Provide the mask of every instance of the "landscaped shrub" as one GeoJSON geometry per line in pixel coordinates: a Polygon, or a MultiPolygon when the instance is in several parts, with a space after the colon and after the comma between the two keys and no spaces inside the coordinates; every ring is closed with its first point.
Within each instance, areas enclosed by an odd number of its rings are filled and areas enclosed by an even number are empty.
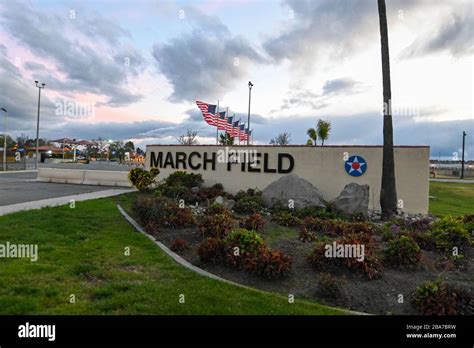
{"type": "Polygon", "coordinates": [[[251,214],[255,213],[260,212],[264,209],[264,204],[261,191],[250,189],[246,191],[240,191],[234,196],[235,202],[233,208],[235,212],[242,214],[251,214]]]}
{"type": "Polygon", "coordinates": [[[198,203],[199,204],[210,204],[217,196],[228,196],[228,194],[224,192],[222,184],[217,183],[210,187],[202,187],[203,180],[201,174],[187,173],[183,171],[177,171],[168,176],[167,179],[156,188],[155,193],[160,196],[165,196],[175,200],[182,199],[189,205],[198,203]]]}
{"type": "Polygon", "coordinates": [[[313,241],[314,240],[317,238],[315,233],[309,229],[304,225],[300,228],[299,232],[298,237],[300,241],[304,243],[313,241]]]}
{"type": "Polygon", "coordinates": [[[375,243],[370,234],[363,233],[345,234],[343,237],[336,241],[336,245],[364,245],[364,257],[362,261],[355,255],[352,257],[326,257],[326,244],[321,243],[317,243],[308,257],[309,261],[315,269],[322,271],[333,271],[340,267],[343,267],[353,271],[370,279],[374,279],[381,276],[383,268],[382,264],[379,259],[375,254],[375,243]]]}
{"type": "Polygon", "coordinates": [[[144,191],[148,190],[151,185],[155,183],[156,177],[160,172],[158,168],[152,168],[148,171],[140,168],[134,168],[129,172],[128,177],[133,186],[140,191],[144,191]]]}
{"type": "Polygon", "coordinates": [[[353,233],[344,235],[341,239],[337,241],[338,244],[351,245],[364,245],[364,260],[360,261],[356,258],[343,258],[341,262],[345,268],[352,270],[369,279],[374,279],[378,278],[382,275],[383,267],[382,263],[376,254],[376,245],[374,239],[370,234],[364,232],[362,233],[353,233]]]}
{"type": "Polygon", "coordinates": [[[323,219],[335,219],[339,217],[338,214],[324,207],[309,206],[307,207],[293,210],[294,214],[301,219],[308,217],[318,218],[323,219]]]}
{"type": "Polygon", "coordinates": [[[325,243],[316,243],[315,246],[309,255],[308,258],[309,263],[317,270],[322,271],[333,271],[340,267],[341,263],[341,259],[326,257],[326,252],[325,243]]]}
{"type": "Polygon", "coordinates": [[[214,203],[208,207],[205,213],[207,215],[226,214],[231,214],[230,212],[224,205],[216,203],[214,203]]]}
{"type": "Polygon", "coordinates": [[[384,258],[387,263],[394,266],[402,268],[408,268],[413,267],[417,265],[420,259],[421,253],[420,248],[416,242],[410,237],[406,236],[400,236],[399,238],[393,239],[389,242],[387,247],[384,251],[384,258]]]}
{"type": "Polygon", "coordinates": [[[266,248],[262,248],[250,259],[246,259],[252,262],[246,262],[245,267],[246,270],[265,278],[272,279],[279,278],[287,274],[291,269],[292,263],[292,259],[281,251],[277,251],[266,248]]]}
{"type": "Polygon", "coordinates": [[[459,286],[447,283],[444,283],[439,280],[434,282],[428,282],[418,287],[413,295],[412,302],[417,309],[424,315],[474,315],[474,297],[470,291],[459,286]]]}
{"type": "Polygon", "coordinates": [[[290,227],[291,226],[296,226],[301,224],[301,219],[296,216],[290,212],[286,211],[279,211],[281,212],[274,213],[272,216],[272,220],[274,221],[278,224],[282,226],[290,227]]]}
{"type": "Polygon", "coordinates": [[[225,260],[226,254],[226,245],[224,241],[220,239],[214,238],[208,238],[199,244],[197,252],[201,261],[205,263],[217,263],[215,264],[221,263],[225,260]]]}
{"type": "Polygon", "coordinates": [[[430,230],[427,235],[433,242],[436,248],[441,251],[452,252],[453,248],[456,247],[460,250],[462,250],[470,245],[470,234],[465,228],[462,222],[449,216],[441,219],[433,223],[430,230]]]}
{"type": "Polygon", "coordinates": [[[200,174],[188,173],[184,171],[176,171],[168,176],[165,181],[166,186],[181,186],[189,188],[197,187],[201,186],[203,182],[202,175],[200,174]]]}
{"type": "Polygon", "coordinates": [[[145,226],[152,225],[156,228],[163,227],[173,228],[188,227],[192,226],[195,222],[192,212],[189,208],[181,208],[173,201],[165,197],[139,197],[132,206],[132,209],[137,216],[141,224],[145,226]]]}
{"type": "Polygon", "coordinates": [[[464,226],[467,231],[473,233],[474,229],[474,214],[466,214],[460,218],[464,226]]]}
{"type": "Polygon", "coordinates": [[[317,294],[324,298],[332,299],[336,299],[341,298],[343,294],[342,289],[342,282],[340,281],[330,274],[326,273],[322,273],[319,277],[318,281],[317,294]]]}
{"type": "Polygon", "coordinates": [[[225,239],[209,238],[202,242],[198,249],[199,256],[202,262],[213,263],[224,263],[232,267],[243,269],[253,274],[267,278],[272,279],[284,276],[291,268],[292,258],[279,251],[275,251],[268,248],[264,243],[263,239],[254,231],[250,231],[243,229],[236,229],[229,234],[225,239]]]}
{"type": "Polygon", "coordinates": [[[225,241],[229,246],[234,247],[239,247],[239,254],[250,253],[255,254],[264,244],[262,237],[254,231],[250,231],[245,229],[236,229],[229,233],[225,239],[225,241]]]}
{"type": "Polygon", "coordinates": [[[232,214],[225,209],[222,213],[212,214],[207,213],[199,219],[198,228],[203,237],[207,237],[224,238],[236,225],[236,220],[234,220],[232,214]]]}
{"type": "Polygon", "coordinates": [[[188,244],[185,239],[180,238],[176,238],[172,243],[169,249],[177,253],[181,253],[185,251],[185,250],[189,248],[188,244]]]}
{"type": "Polygon", "coordinates": [[[244,228],[249,230],[253,230],[259,232],[264,230],[266,223],[262,216],[258,213],[254,213],[254,214],[244,217],[240,222],[240,226],[244,228]]]}
{"type": "Polygon", "coordinates": [[[192,210],[188,208],[181,208],[180,209],[178,205],[176,205],[174,210],[169,214],[168,221],[168,226],[171,228],[177,228],[190,227],[195,225],[195,219],[192,210]]]}

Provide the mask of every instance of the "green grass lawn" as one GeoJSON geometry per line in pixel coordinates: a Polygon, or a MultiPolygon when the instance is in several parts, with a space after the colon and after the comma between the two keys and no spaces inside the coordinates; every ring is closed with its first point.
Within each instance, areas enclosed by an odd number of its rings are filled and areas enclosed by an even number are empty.
{"type": "Polygon", "coordinates": [[[429,208],[429,212],[437,216],[448,215],[474,214],[474,184],[473,184],[438,182],[430,182],[430,193],[429,208]]]}
{"type": "Polygon", "coordinates": [[[131,197],[117,197],[76,203],[76,209],[71,209],[67,206],[18,213],[0,217],[0,243],[38,244],[39,258],[37,262],[32,262],[28,259],[0,259],[0,314],[345,314],[342,310],[326,307],[310,301],[297,301],[290,305],[287,298],[280,295],[242,288],[200,276],[180,266],[167,256],[150,240],[133,229],[122,217],[116,207],[117,200],[130,205],[131,197]],[[125,247],[130,247],[131,256],[124,256],[125,247]],[[69,303],[71,293],[75,295],[76,304],[69,303]],[[185,304],[179,303],[180,293],[185,295],[185,304]]]}

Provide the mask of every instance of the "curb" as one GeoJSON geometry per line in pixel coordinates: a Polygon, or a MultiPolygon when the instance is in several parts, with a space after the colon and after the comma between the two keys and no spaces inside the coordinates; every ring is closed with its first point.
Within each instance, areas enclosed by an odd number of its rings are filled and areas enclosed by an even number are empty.
{"type": "Polygon", "coordinates": [[[0,216],[1,216],[21,211],[33,210],[70,204],[72,199],[76,202],[109,197],[131,192],[133,192],[133,189],[124,189],[109,189],[74,195],[64,196],[45,199],[34,201],[20,203],[3,206],[0,206],[0,216]]]}
{"type": "MultiPolygon", "coordinates": [[[[223,282],[236,286],[247,289],[260,292],[265,292],[265,291],[237,283],[220,277],[202,269],[192,264],[177,254],[172,251],[166,246],[152,236],[146,233],[143,229],[132,217],[128,215],[122,207],[118,203],[117,205],[118,209],[122,215],[135,229],[137,231],[144,235],[155,243],[162,250],[180,265],[202,276],[206,277],[223,282]]],[[[358,315],[373,315],[368,313],[353,311],[342,308],[332,307],[340,310],[345,311],[349,314],[358,315]]]]}

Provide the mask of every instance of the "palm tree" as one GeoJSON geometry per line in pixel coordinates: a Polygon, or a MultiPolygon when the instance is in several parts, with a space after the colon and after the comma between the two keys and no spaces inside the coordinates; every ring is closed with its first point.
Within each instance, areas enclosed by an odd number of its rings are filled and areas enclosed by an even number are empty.
{"type": "Polygon", "coordinates": [[[329,121],[325,121],[320,119],[317,124],[317,133],[322,142],[322,146],[324,146],[324,141],[328,139],[331,128],[331,124],[329,121]]]}
{"type": "Polygon", "coordinates": [[[219,139],[219,144],[222,145],[234,145],[234,137],[232,137],[227,133],[223,134],[220,134],[219,139]]]}
{"type": "Polygon", "coordinates": [[[307,130],[307,134],[314,145],[315,146],[317,146],[317,140],[318,136],[317,132],[314,128],[310,128],[307,130]]]}
{"type": "Polygon", "coordinates": [[[378,6],[381,42],[382,71],[383,79],[383,101],[384,105],[383,128],[383,153],[382,176],[380,198],[380,202],[382,213],[382,220],[388,220],[396,214],[397,206],[397,199],[395,175],[394,150],[393,145],[393,130],[391,110],[391,93],[390,70],[389,54],[388,33],[386,10],[385,0],[378,0],[378,6]]]}

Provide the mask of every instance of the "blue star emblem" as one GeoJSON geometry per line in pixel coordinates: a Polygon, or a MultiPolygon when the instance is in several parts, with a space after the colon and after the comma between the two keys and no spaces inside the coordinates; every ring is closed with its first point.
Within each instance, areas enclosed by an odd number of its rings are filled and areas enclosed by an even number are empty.
{"type": "Polygon", "coordinates": [[[367,168],[367,164],[365,160],[365,159],[360,156],[356,155],[352,156],[350,156],[345,162],[345,169],[348,174],[355,177],[358,177],[364,174],[367,168]]]}

